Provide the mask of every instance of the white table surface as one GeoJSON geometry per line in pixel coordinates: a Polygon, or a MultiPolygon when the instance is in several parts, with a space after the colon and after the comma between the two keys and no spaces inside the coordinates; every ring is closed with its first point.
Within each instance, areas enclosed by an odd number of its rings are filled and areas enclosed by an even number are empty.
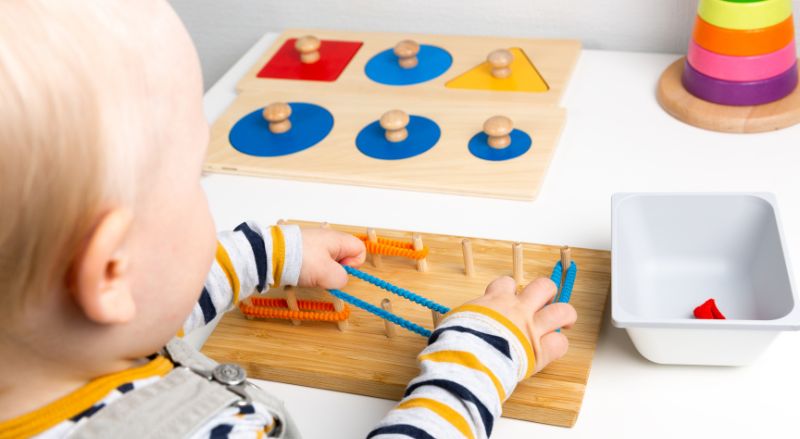
{"type": "MultiPolygon", "coordinates": [[[[732,135],[709,132],[684,125],[662,111],[654,98],[656,80],[677,55],[629,53],[585,50],[582,54],[563,102],[568,112],[567,126],[537,201],[524,202],[213,174],[203,180],[218,230],[228,229],[249,218],[268,222],[289,218],[500,239],[604,249],[610,249],[610,195],[618,191],[769,191],[777,194],[789,255],[800,256],[800,126],[766,134],[732,135]]],[[[799,333],[783,333],[754,366],[738,368],[667,366],[653,364],[639,355],[623,330],[611,327],[607,312],[578,423],[569,429],[507,419],[497,421],[493,437],[569,438],[800,437],[800,339],[799,333]]],[[[262,386],[284,400],[306,438],[362,438],[394,403],[386,400],[257,380],[262,386]]],[[[277,36],[267,33],[204,95],[207,119],[212,123],[235,98],[235,84],[277,36]]],[[[793,268],[794,278],[800,280],[797,263],[793,268]]],[[[191,334],[198,343],[206,334],[191,334]]]]}

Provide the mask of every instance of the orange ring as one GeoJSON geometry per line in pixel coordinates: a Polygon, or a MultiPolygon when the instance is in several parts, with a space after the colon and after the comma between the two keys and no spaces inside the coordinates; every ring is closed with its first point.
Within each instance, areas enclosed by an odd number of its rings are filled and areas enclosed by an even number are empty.
{"type": "Polygon", "coordinates": [[[764,28],[747,30],[735,29],[728,29],[715,26],[705,21],[698,15],[696,19],[693,35],[695,42],[705,49],[722,55],[741,56],[752,56],[768,54],[781,49],[793,41],[794,37],[794,28],[792,15],[785,20],[775,25],[764,28]]]}

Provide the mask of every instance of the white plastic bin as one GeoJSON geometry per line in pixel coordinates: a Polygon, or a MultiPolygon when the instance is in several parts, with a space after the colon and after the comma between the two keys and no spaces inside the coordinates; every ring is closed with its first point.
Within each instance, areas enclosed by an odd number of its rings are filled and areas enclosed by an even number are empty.
{"type": "Polygon", "coordinates": [[[612,196],[612,319],[615,326],[626,329],[638,351],[650,361],[667,364],[720,365],[746,365],[755,360],[769,345],[781,330],[800,330],[800,310],[784,245],[774,195],[758,193],[620,193],[612,196]],[[727,320],[701,320],[693,318],[693,309],[710,298],[714,298],[727,320]]]}

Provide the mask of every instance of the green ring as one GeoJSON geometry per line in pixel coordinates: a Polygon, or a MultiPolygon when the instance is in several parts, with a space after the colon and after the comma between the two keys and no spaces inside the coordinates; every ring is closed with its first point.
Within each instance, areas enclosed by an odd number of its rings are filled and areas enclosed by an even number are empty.
{"type": "Polygon", "coordinates": [[[701,0],[698,6],[698,15],[707,22],[721,28],[746,30],[766,28],[780,23],[792,14],[792,0],[768,0],[754,1],[740,0],[736,1],[726,0],[701,0]]]}

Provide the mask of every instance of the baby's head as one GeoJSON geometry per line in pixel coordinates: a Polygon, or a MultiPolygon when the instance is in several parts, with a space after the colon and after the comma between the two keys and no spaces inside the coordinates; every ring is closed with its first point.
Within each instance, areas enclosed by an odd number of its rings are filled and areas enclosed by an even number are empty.
{"type": "Polygon", "coordinates": [[[200,173],[209,133],[202,110],[202,86],[197,58],[189,38],[178,18],[164,1],[60,0],[8,0],[0,2],[0,350],[14,349],[67,368],[107,367],[109,361],[134,358],[152,353],[177,332],[198,297],[216,247],[213,225],[200,181],[200,173]]]}

